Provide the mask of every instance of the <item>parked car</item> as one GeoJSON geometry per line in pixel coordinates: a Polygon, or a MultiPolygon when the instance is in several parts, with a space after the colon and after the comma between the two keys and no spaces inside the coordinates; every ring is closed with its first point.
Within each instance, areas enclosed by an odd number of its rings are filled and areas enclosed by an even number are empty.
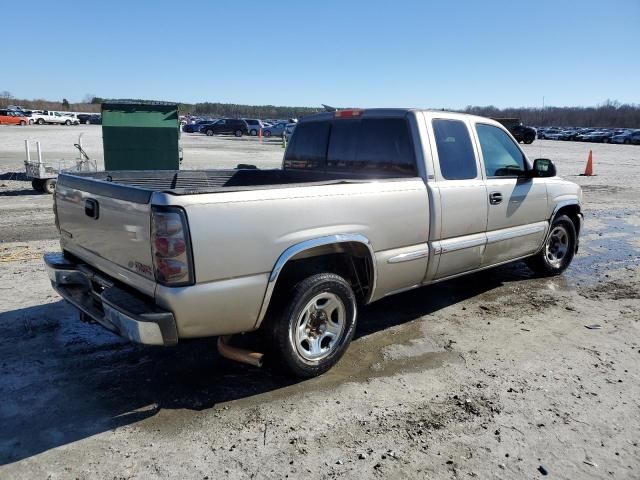
{"type": "Polygon", "coordinates": [[[200,132],[201,127],[214,123],[217,120],[207,119],[205,120],[201,120],[197,121],[194,123],[188,123],[184,125],[183,124],[182,130],[183,132],[188,133],[196,133],[200,132]]]}
{"type": "Polygon", "coordinates": [[[289,123],[286,127],[285,132],[284,134],[287,141],[287,142],[291,142],[290,141],[294,131],[297,124],[298,123],[289,123]]]}
{"type": "Polygon", "coordinates": [[[507,128],[518,142],[522,142],[526,144],[531,144],[535,140],[537,133],[535,129],[531,127],[520,124],[516,125],[510,126],[507,128]]]}
{"type": "Polygon", "coordinates": [[[40,125],[47,124],[73,125],[74,120],[66,116],[59,112],[44,110],[40,111],[33,111],[30,120],[31,124],[35,123],[40,125]]]}
{"type": "Polygon", "coordinates": [[[4,109],[0,109],[0,124],[15,125],[26,125],[29,123],[29,119],[21,113],[17,111],[13,110],[4,109]]]}
{"type": "Polygon", "coordinates": [[[72,124],[75,125],[79,125],[80,123],[80,122],[75,113],[62,113],[62,115],[68,117],[72,120],[72,124]]]}
{"type": "Polygon", "coordinates": [[[540,129],[537,133],[538,139],[549,139],[549,136],[554,136],[560,133],[560,129],[553,127],[546,127],[548,128],[540,129]]]}
{"type": "Polygon", "coordinates": [[[615,135],[611,137],[611,143],[626,144],[640,144],[640,130],[627,130],[626,132],[615,135]]]}
{"type": "Polygon", "coordinates": [[[289,123],[285,121],[281,121],[269,127],[265,128],[263,134],[265,137],[278,136],[283,136],[286,128],[289,123]]]}
{"type": "Polygon", "coordinates": [[[257,119],[244,119],[248,125],[248,129],[249,135],[254,136],[258,135],[258,133],[266,128],[266,126],[261,120],[257,119]]]}
{"type": "Polygon", "coordinates": [[[597,130],[581,135],[578,138],[582,141],[601,143],[609,143],[612,136],[613,136],[613,132],[609,130],[597,130]]]}
{"type": "Polygon", "coordinates": [[[174,345],[183,339],[217,336],[220,354],[259,365],[261,356],[229,345],[228,335],[261,329],[275,359],[294,376],[311,377],[327,371],[342,357],[354,335],[360,307],[393,294],[520,259],[541,275],[558,275],[568,267],[577,251],[582,221],[580,186],[555,176],[556,169],[550,159],[529,160],[505,127],[490,119],[449,112],[406,109],[369,109],[318,113],[301,119],[296,127],[284,156],[282,169],[256,169],[188,171],[63,173],[58,178],[54,208],[62,252],[45,255],[47,274],[58,293],[81,311],[83,316],[132,341],[151,345],[174,345]]]}
{"type": "Polygon", "coordinates": [[[221,119],[212,124],[202,127],[200,131],[208,136],[211,136],[215,134],[232,134],[237,137],[241,137],[249,131],[247,122],[241,119],[237,119],[225,118],[226,119],[221,119]]]}

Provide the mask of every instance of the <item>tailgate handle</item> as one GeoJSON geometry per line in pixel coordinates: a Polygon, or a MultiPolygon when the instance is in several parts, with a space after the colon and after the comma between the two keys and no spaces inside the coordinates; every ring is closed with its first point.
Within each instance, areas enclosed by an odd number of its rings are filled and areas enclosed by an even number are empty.
{"type": "Polygon", "coordinates": [[[90,217],[96,219],[98,219],[99,215],[99,206],[98,202],[94,199],[90,198],[85,200],[85,214],[90,217]]]}

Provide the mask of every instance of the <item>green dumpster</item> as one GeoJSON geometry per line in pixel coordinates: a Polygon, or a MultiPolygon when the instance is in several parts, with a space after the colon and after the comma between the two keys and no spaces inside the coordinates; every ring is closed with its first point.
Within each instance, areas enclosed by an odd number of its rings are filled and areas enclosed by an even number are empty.
{"type": "Polygon", "coordinates": [[[102,126],[105,170],[178,170],[180,162],[178,106],[174,103],[130,100],[110,100],[102,103],[102,126]]]}

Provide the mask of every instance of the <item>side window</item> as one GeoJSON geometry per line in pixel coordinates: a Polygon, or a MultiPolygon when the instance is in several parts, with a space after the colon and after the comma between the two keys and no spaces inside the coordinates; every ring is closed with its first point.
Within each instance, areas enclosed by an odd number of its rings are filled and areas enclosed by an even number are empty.
{"type": "Polygon", "coordinates": [[[459,120],[439,119],[434,119],[432,123],[434,131],[441,173],[445,180],[458,180],[473,179],[477,177],[477,166],[469,132],[464,122],[459,120]]]}
{"type": "Polygon", "coordinates": [[[481,124],[477,124],[476,129],[480,143],[487,177],[492,177],[515,176],[521,175],[526,171],[524,155],[509,136],[501,129],[491,125],[481,124]]]}
{"type": "Polygon", "coordinates": [[[284,161],[284,167],[289,168],[323,168],[326,161],[327,146],[330,127],[329,121],[313,122],[303,123],[297,126],[295,133],[292,137],[291,142],[286,151],[286,155],[284,161]]]}

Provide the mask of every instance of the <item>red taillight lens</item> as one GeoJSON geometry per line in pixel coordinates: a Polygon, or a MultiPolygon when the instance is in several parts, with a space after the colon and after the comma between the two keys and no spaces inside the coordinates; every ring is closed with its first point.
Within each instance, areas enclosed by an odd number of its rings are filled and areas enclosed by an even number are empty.
{"type": "Polygon", "coordinates": [[[184,239],[180,238],[160,237],[155,237],[155,244],[156,254],[162,257],[175,257],[182,254],[186,252],[186,245],[184,239]]]}
{"type": "Polygon", "coordinates": [[[174,207],[154,207],[152,211],[152,218],[151,239],[155,276],[158,282],[168,286],[180,286],[194,283],[192,259],[186,216],[182,209],[174,207]]]}

